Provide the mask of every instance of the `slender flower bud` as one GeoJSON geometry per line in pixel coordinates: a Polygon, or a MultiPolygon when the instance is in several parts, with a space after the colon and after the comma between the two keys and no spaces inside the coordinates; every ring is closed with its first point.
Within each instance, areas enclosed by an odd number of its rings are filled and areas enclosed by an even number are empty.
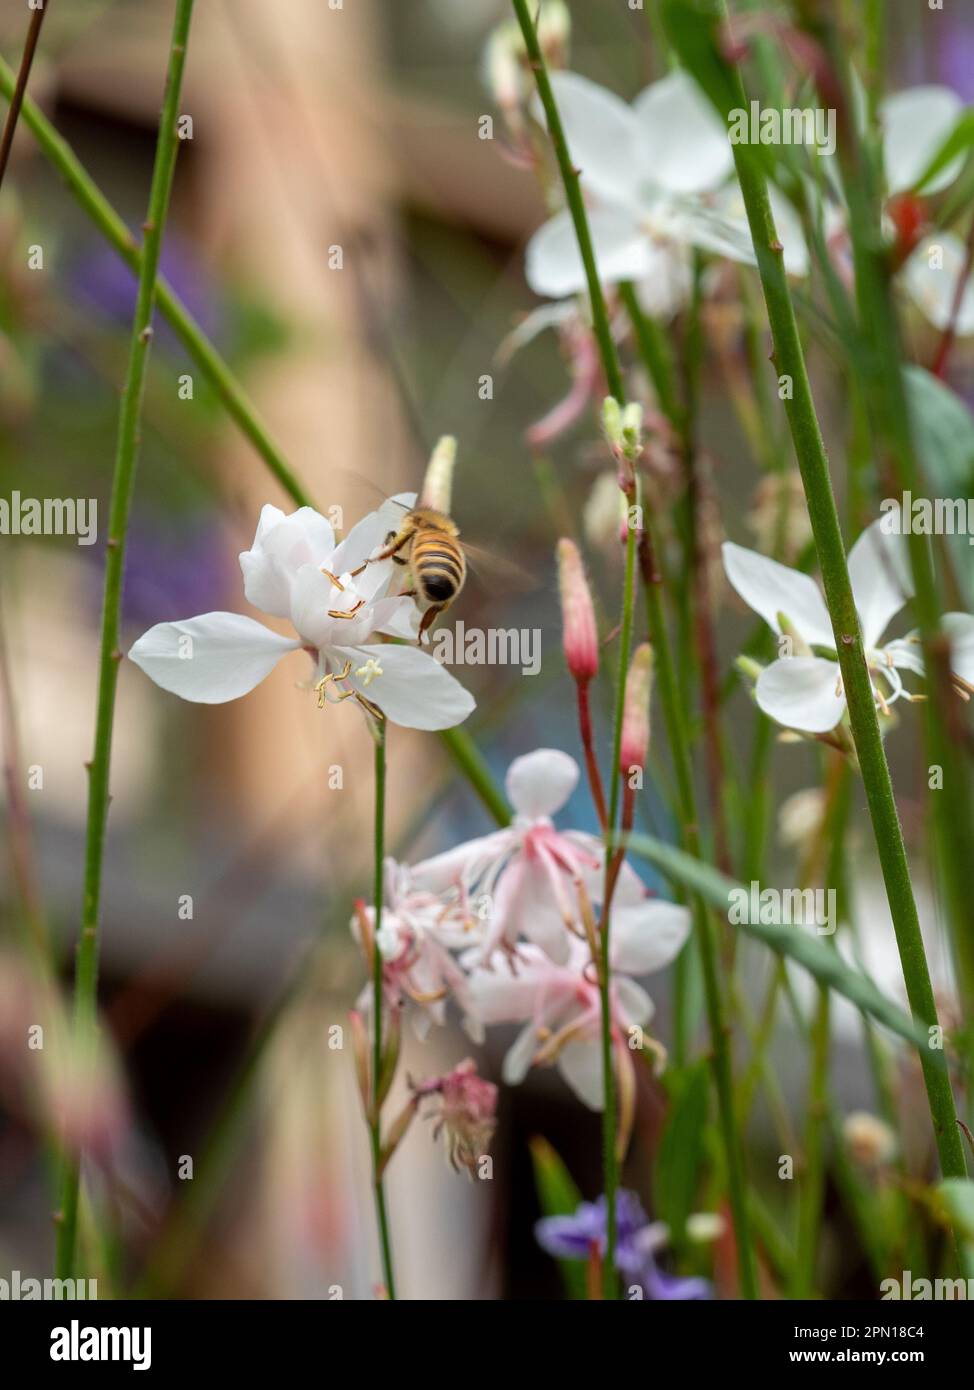
{"type": "Polygon", "coordinates": [[[603,400],[602,415],[602,425],[605,438],[610,447],[614,452],[622,450],[624,442],[623,429],[623,411],[618,401],[613,396],[608,396],[603,400]]]}
{"type": "Polygon", "coordinates": [[[452,488],[452,480],[457,448],[457,442],[454,436],[442,436],[434,448],[427,467],[420,497],[421,505],[430,507],[447,514],[450,512],[452,488]]]}
{"type": "Polygon", "coordinates": [[[557,555],[563,628],[563,647],[569,672],[577,682],[587,682],[596,676],[598,668],[598,638],[593,604],[580,553],[575,543],[567,538],[562,538],[557,545],[557,555]]]}
{"type": "Polygon", "coordinates": [[[653,651],[649,643],[639,645],[633,655],[626,683],[620,754],[620,770],[625,777],[635,768],[643,769],[648,751],[650,735],[650,700],[653,669],[653,651]]]}

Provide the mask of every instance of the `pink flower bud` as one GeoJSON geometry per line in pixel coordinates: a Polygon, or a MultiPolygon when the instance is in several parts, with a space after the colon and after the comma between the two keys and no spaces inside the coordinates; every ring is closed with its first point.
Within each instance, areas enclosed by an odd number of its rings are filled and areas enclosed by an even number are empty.
{"type": "Polygon", "coordinates": [[[644,768],[649,745],[650,731],[650,701],[653,665],[653,653],[650,644],[644,643],[637,648],[633,655],[626,683],[620,754],[620,770],[625,776],[634,768],[644,768]]]}
{"type": "Polygon", "coordinates": [[[596,675],[598,667],[598,641],[593,603],[578,548],[572,540],[564,538],[558,542],[557,553],[563,628],[563,647],[569,672],[578,682],[587,682],[596,675]]]}

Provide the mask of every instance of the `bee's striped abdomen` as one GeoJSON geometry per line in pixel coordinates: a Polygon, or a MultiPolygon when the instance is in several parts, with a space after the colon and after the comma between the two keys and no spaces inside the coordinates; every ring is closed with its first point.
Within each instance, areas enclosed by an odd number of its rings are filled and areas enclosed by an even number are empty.
{"type": "Polygon", "coordinates": [[[440,604],[448,603],[454,599],[462,587],[465,576],[465,562],[461,547],[452,537],[439,530],[430,529],[419,532],[414,538],[411,546],[410,561],[413,577],[417,587],[427,601],[440,604]]]}

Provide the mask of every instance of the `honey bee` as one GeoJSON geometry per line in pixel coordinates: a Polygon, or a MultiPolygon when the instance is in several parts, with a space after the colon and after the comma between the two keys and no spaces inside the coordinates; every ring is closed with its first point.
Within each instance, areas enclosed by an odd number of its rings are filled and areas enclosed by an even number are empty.
{"type": "Polygon", "coordinates": [[[419,630],[419,643],[436,618],[450,606],[462,590],[467,571],[464,549],[456,523],[446,514],[430,507],[419,506],[407,511],[399,530],[387,534],[384,549],[373,558],[377,560],[391,559],[399,565],[409,565],[414,589],[404,591],[406,596],[418,597],[426,604],[419,630]]]}

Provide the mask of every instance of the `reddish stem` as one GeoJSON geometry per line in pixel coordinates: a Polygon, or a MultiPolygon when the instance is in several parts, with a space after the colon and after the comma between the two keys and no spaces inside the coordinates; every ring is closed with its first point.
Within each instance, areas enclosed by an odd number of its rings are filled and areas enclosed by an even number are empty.
{"type": "Polygon", "coordinates": [[[576,680],[580,734],[591,792],[601,830],[605,832],[608,822],[607,810],[601,776],[596,759],[589,698],[589,682],[585,680],[576,680]]]}

